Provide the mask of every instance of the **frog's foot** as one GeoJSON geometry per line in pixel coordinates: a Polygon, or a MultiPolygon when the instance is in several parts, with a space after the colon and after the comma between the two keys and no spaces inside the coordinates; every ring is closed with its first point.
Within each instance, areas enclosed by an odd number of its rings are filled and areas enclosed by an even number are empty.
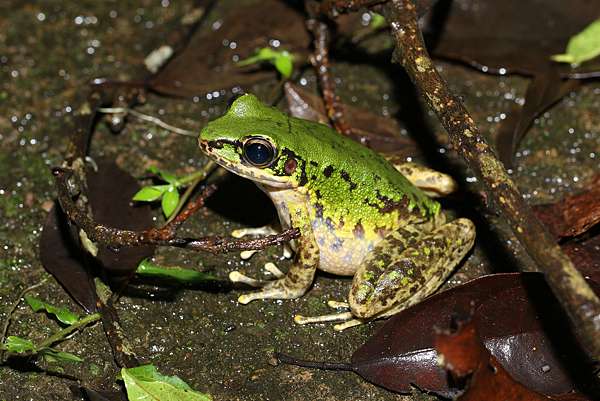
{"type": "MultiPolygon", "coordinates": [[[[274,235],[278,233],[273,227],[268,225],[266,226],[258,227],[244,228],[238,229],[231,231],[231,236],[238,239],[250,235],[263,236],[274,235]]],[[[248,250],[240,252],[240,258],[244,260],[250,259],[259,250],[248,250]]],[[[286,242],[283,247],[283,258],[290,259],[293,253],[291,249],[286,242]]]]}
{"type": "Polygon", "coordinates": [[[298,285],[294,280],[287,276],[272,262],[269,262],[264,265],[264,270],[273,275],[277,279],[273,280],[258,280],[247,276],[235,270],[229,274],[230,281],[249,285],[258,288],[263,288],[256,292],[242,295],[238,298],[238,302],[242,304],[246,304],[254,300],[263,299],[291,299],[300,297],[305,293],[309,285],[298,285]]]}
{"type": "Polygon", "coordinates": [[[341,321],[342,323],[334,325],[334,331],[342,331],[348,328],[363,324],[371,320],[371,319],[356,319],[349,310],[350,306],[347,302],[343,302],[331,300],[327,302],[328,306],[335,309],[345,309],[348,311],[324,315],[308,317],[300,315],[294,315],[294,322],[300,325],[319,323],[323,323],[341,321]]]}

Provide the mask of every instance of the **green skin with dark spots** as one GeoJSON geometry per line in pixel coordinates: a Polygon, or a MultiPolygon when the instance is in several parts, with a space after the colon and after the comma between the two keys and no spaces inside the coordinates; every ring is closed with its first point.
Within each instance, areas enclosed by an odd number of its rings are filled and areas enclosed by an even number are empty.
{"type": "Polygon", "coordinates": [[[339,274],[353,274],[355,278],[349,299],[354,316],[364,318],[381,315],[407,302],[414,303],[415,293],[433,292],[471,247],[474,239],[474,230],[469,220],[462,219],[446,224],[438,203],[427,196],[380,155],[345,137],[324,125],[288,116],[277,109],[265,106],[254,95],[244,95],[236,100],[225,115],[209,123],[200,133],[199,144],[205,153],[228,170],[254,181],[272,198],[283,226],[293,226],[301,229],[301,237],[297,245],[297,259],[285,278],[271,282],[259,292],[240,297],[242,303],[261,298],[294,298],[306,292],[311,283],[316,268],[339,274]],[[272,150],[273,155],[264,165],[255,165],[245,153],[244,145],[259,140],[272,150]],[[458,253],[439,239],[437,231],[450,229],[445,235],[461,243],[458,253]],[[398,247],[399,232],[408,233],[414,247],[398,247]],[[416,251],[421,241],[432,243],[428,253],[416,251]],[[386,252],[388,246],[396,246],[395,252],[386,252]]]}

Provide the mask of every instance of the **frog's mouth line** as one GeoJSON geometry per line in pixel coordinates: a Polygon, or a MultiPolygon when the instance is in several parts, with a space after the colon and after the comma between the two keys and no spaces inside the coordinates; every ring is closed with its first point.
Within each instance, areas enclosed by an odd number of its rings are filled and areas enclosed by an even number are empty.
{"type": "Polygon", "coordinates": [[[259,168],[244,165],[242,161],[235,163],[224,158],[215,152],[213,147],[207,146],[206,142],[200,140],[200,146],[205,154],[215,162],[221,166],[237,175],[255,182],[268,185],[277,188],[292,188],[294,186],[289,177],[285,176],[275,176],[259,168]]]}

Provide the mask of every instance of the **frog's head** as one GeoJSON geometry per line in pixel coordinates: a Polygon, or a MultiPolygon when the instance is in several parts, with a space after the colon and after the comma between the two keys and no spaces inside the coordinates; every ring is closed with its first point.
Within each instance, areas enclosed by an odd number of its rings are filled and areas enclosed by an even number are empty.
{"type": "Polygon", "coordinates": [[[282,188],[298,187],[300,179],[297,159],[290,155],[288,143],[292,135],[288,116],[276,109],[262,104],[254,95],[246,94],[235,100],[226,114],[209,123],[201,132],[199,138],[199,146],[210,158],[231,172],[259,183],[273,187],[282,188]]]}

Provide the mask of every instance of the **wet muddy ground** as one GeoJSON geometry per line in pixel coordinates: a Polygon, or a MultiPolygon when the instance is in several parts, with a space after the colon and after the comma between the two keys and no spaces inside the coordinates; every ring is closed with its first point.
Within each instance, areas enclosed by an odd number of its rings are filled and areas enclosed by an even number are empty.
{"type": "MultiPolygon", "coordinates": [[[[148,53],[159,46],[194,8],[193,1],[56,2],[7,0],[0,5],[0,275],[0,321],[5,319],[18,291],[47,278],[37,254],[42,223],[56,194],[49,168],[60,163],[72,125],[73,112],[85,96],[87,81],[98,76],[130,81],[146,75],[142,62],[148,53]]],[[[245,306],[236,304],[240,291],[215,291],[136,282],[117,305],[124,330],[142,359],[155,364],[166,374],[177,374],[196,389],[212,394],[216,400],[394,400],[402,398],[363,381],[353,373],[317,371],[273,364],[272,351],[277,350],[308,359],[348,361],[353,351],[379,326],[378,322],[336,333],[330,325],[296,326],[291,319],[294,314],[314,315],[328,312],[327,299],[344,299],[351,281],[320,273],[311,291],[299,300],[255,302],[245,306]]],[[[588,82],[538,119],[518,150],[513,176],[528,201],[535,205],[560,199],[564,194],[584,189],[597,172],[600,155],[600,82],[588,82]]],[[[466,201],[448,201],[445,205],[453,213],[475,219],[479,235],[476,247],[448,285],[456,284],[488,271],[515,271],[519,263],[531,264],[501,220],[492,214],[480,215],[477,180],[447,150],[445,133],[425,110],[423,131],[411,132],[426,149],[427,163],[454,173],[467,192],[466,201]]],[[[176,137],[161,129],[132,119],[120,135],[114,135],[100,122],[91,149],[92,157],[104,156],[116,159],[120,166],[139,177],[150,164],[181,173],[195,169],[206,161],[197,149],[195,139],[176,137]]],[[[512,105],[523,101],[526,78],[488,76],[457,65],[438,63],[453,90],[460,95],[489,139],[512,105]]],[[[276,216],[267,199],[252,185],[231,176],[207,208],[186,224],[182,232],[191,236],[229,233],[234,228],[268,223],[276,216]]],[[[403,78],[400,70],[347,62],[334,65],[341,99],[384,115],[396,115],[413,94],[400,92],[395,82],[403,78]]],[[[82,331],[58,347],[86,359],[81,366],[63,368],[89,386],[111,388],[117,371],[101,327],[95,326],[82,331]]],[[[73,400],[67,379],[26,369],[15,363],[0,367],[0,400],[73,400]]],[[[149,95],[141,110],[187,129],[198,130],[209,120],[223,113],[233,93],[224,90],[216,96],[200,97],[192,101],[149,95]]],[[[234,268],[257,276],[263,263],[280,259],[281,249],[273,248],[242,262],[237,254],[215,256],[176,250],[159,250],[157,261],[212,272],[224,279],[234,268]]],[[[22,303],[15,311],[9,333],[39,340],[59,328],[43,314],[34,314],[22,303]]],[[[52,278],[33,293],[53,303],[78,308],[52,278]]],[[[244,89],[265,96],[272,92],[272,81],[244,89]]],[[[315,78],[309,68],[303,75],[300,83],[316,93],[315,78]]],[[[235,7],[235,1],[226,1],[220,7],[235,7]]],[[[163,221],[159,210],[155,210],[157,222],[163,221]]],[[[426,399],[426,395],[416,394],[413,399],[426,399]]],[[[289,261],[279,262],[284,269],[289,261]]]]}

